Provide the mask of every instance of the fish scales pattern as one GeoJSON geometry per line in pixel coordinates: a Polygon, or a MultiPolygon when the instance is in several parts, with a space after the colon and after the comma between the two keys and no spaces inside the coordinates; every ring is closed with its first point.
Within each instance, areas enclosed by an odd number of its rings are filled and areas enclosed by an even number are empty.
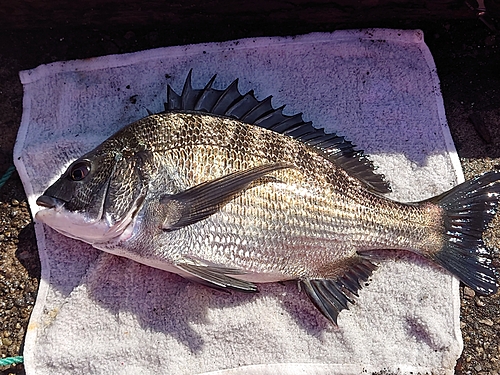
{"type": "MultiPolygon", "coordinates": [[[[182,113],[170,113],[154,116],[145,124],[137,123],[137,129],[129,128],[141,144],[149,144],[155,160],[157,179],[163,180],[165,174],[176,181],[173,193],[238,170],[251,168],[263,164],[279,161],[288,163],[294,167],[272,173],[275,182],[262,184],[246,191],[223,207],[219,212],[204,220],[173,233],[166,239],[162,236],[145,236],[140,242],[150,247],[165,249],[162,255],[174,260],[187,254],[231,267],[258,272],[277,272],[290,278],[303,277],[326,277],[319,274],[319,268],[325,272],[325,264],[332,264],[347,256],[352,256],[359,250],[381,249],[420,249],[427,242],[434,246],[428,239],[437,237],[439,228],[439,215],[424,214],[422,207],[397,205],[363,189],[359,181],[323,158],[317,151],[288,137],[226,118],[182,113]],[[177,176],[169,170],[164,170],[165,166],[175,166],[177,176]],[[149,238],[155,239],[153,244],[149,244],[149,238]]],[[[152,177],[152,186],[163,186],[157,194],[165,194],[165,184],[152,177]]]]}

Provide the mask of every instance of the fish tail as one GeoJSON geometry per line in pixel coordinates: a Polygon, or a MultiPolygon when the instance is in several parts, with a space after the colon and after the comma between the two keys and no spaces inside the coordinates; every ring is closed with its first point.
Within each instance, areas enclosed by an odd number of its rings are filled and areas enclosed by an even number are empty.
{"type": "Polygon", "coordinates": [[[436,262],[456,276],[466,285],[479,294],[486,295],[496,293],[498,289],[494,267],[492,265],[490,250],[485,245],[482,238],[483,231],[487,229],[498,208],[500,196],[500,171],[492,171],[459,185],[447,192],[429,200],[443,209],[443,220],[445,235],[445,242],[442,248],[430,256],[436,262]]]}

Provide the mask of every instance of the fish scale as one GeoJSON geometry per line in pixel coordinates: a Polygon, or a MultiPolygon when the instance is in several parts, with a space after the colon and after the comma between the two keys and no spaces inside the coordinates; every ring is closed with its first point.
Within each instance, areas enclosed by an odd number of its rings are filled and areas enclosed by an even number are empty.
{"type": "Polygon", "coordinates": [[[212,88],[215,77],[203,90],[192,89],[189,74],[181,96],[169,87],[165,112],[148,116],[125,127],[71,164],[63,175],[38,198],[37,203],[45,208],[37,213],[37,219],[66,235],[92,244],[96,248],[183,276],[209,286],[246,292],[256,292],[256,283],[298,279],[312,302],[326,318],[335,323],[339,312],[347,308],[376,267],[368,256],[371,250],[399,250],[412,251],[442,266],[480,294],[496,293],[497,285],[489,251],[484,245],[481,236],[496,212],[500,193],[500,172],[491,172],[460,185],[441,195],[421,202],[398,203],[382,195],[391,190],[365,155],[344,138],[312,127],[300,114],[289,116],[283,114],[283,107],[273,109],[270,97],[259,102],[252,92],[242,95],[234,83],[224,90],[212,88]]]}

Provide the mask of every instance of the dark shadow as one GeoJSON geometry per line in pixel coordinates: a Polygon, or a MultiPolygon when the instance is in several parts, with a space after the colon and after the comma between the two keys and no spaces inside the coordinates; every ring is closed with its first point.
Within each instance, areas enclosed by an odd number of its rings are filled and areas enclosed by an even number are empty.
{"type": "MultiPolygon", "coordinates": [[[[177,275],[140,265],[133,265],[134,269],[141,269],[139,277],[144,278],[139,287],[128,289],[126,278],[107,281],[105,272],[97,284],[88,284],[89,294],[94,301],[114,314],[127,311],[133,314],[145,330],[150,330],[167,334],[174,338],[180,343],[186,346],[194,353],[201,352],[206,344],[203,339],[191,326],[196,325],[210,325],[210,319],[207,314],[210,309],[223,310],[230,307],[243,306],[261,298],[276,299],[283,308],[291,315],[295,322],[305,333],[321,340],[323,331],[332,326],[310,302],[304,293],[300,293],[295,282],[260,284],[258,293],[225,292],[207,287],[185,279],[177,275]],[[165,284],[162,292],[155,288],[161,280],[165,284]],[[141,301],[140,305],[133,302],[141,301]]],[[[129,263],[130,261],[123,259],[116,259],[117,263],[129,263]]],[[[231,314],[225,314],[224,319],[231,319],[231,314]]],[[[269,311],[259,311],[258,313],[264,315],[269,311]]]]}
{"type": "Polygon", "coordinates": [[[252,294],[221,291],[197,284],[172,273],[142,265],[127,259],[103,253],[94,266],[86,276],[86,283],[89,297],[102,307],[118,316],[120,312],[129,312],[134,315],[144,329],[167,334],[190,349],[192,353],[200,353],[206,343],[193,327],[197,325],[211,324],[207,315],[208,309],[222,309],[246,304],[261,296],[258,292],[252,294]]]}

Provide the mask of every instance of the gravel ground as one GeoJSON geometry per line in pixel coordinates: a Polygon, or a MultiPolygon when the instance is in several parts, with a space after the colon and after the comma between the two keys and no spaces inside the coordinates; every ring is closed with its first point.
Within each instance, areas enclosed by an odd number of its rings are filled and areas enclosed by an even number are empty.
{"type": "MultiPolygon", "coordinates": [[[[17,75],[19,70],[32,68],[43,63],[115,53],[122,53],[163,46],[211,41],[217,41],[264,35],[291,35],[316,31],[331,31],[338,28],[377,27],[419,28],[424,30],[427,42],[435,59],[441,83],[448,121],[467,179],[489,170],[500,168],[500,60],[499,43],[485,26],[477,20],[458,21],[446,20],[430,23],[413,21],[378,24],[361,24],[332,25],[325,23],[290,24],[269,25],[256,22],[221,22],[212,20],[203,25],[189,25],[173,30],[161,25],[138,28],[130,26],[106,30],[64,27],[26,32],[6,30],[0,33],[0,164],[0,177],[12,164],[12,150],[22,114],[22,88],[17,75]],[[470,119],[472,115],[475,125],[470,119]]],[[[0,191],[0,357],[21,356],[24,335],[34,303],[40,275],[40,269],[32,221],[19,177],[15,172],[0,191]]],[[[456,368],[456,374],[500,374],[500,339],[497,334],[500,329],[500,294],[488,297],[475,296],[473,290],[461,288],[462,300],[462,326],[465,348],[456,368]]],[[[496,265],[500,269],[499,239],[500,217],[488,232],[487,241],[493,246],[496,265]]],[[[4,374],[24,374],[23,366],[19,365],[0,372],[4,374]]]]}

